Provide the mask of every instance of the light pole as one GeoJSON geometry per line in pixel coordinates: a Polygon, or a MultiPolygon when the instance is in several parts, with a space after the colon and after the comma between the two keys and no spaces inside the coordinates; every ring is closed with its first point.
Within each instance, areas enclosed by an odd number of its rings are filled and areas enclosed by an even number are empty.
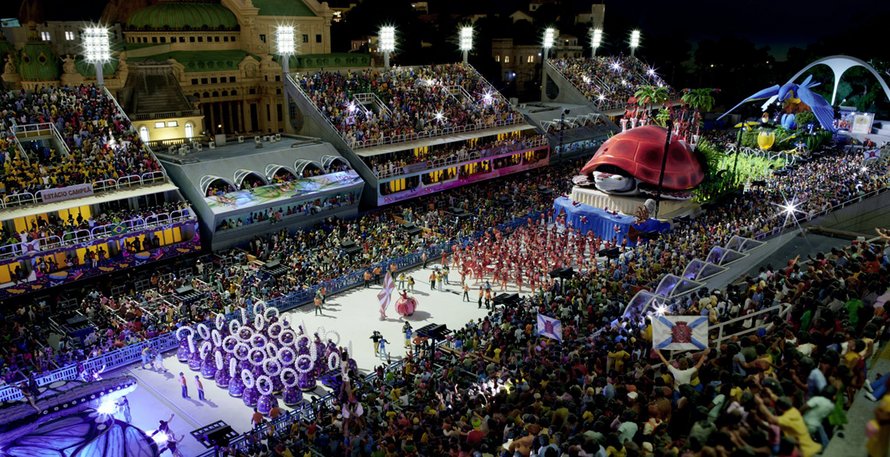
{"type": "Polygon", "coordinates": [[[737,186],[737,177],[736,173],[738,158],[741,151],[741,142],[744,128],[744,122],[737,133],[736,144],[736,154],[734,160],[733,169],[732,173],[733,187],[737,186]]]}
{"type": "Polygon", "coordinates": [[[655,212],[653,217],[657,219],[660,207],[660,203],[662,194],[663,182],[670,145],[673,126],[673,122],[669,119],[666,126],[667,130],[660,172],[657,190],[655,212]]]}
{"type": "Polygon", "coordinates": [[[565,119],[566,115],[570,113],[570,109],[564,109],[561,114],[560,123],[559,140],[558,157],[559,159],[563,158],[564,154],[564,139],[565,119]]]}
{"type": "Polygon", "coordinates": [[[396,31],[394,26],[384,26],[379,29],[378,39],[379,49],[384,55],[384,67],[389,70],[390,67],[390,55],[395,50],[396,40],[396,31]]]}
{"type": "Polygon", "coordinates": [[[111,56],[110,49],[109,30],[105,27],[99,26],[89,26],[84,29],[84,36],[83,43],[85,60],[95,66],[97,85],[104,86],[103,65],[110,60],[111,56]]]}
{"type": "Polygon", "coordinates": [[[631,57],[634,57],[636,48],[640,46],[640,39],[641,35],[639,30],[632,30],[630,37],[630,41],[631,57]]]}
{"type": "Polygon", "coordinates": [[[465,26],[460,28],[459,33],[459,45],[462,55],[463,63],[466,64],[468,63],[468,53],[472,50],[473,44],[473,35],[474,31],[472,26],[465,26]]]}
{"type": "Polygon", "coordinates": [[[597,49],[601,46],[602,40],[602,36],[603,32],[601,28],[592,28],[591,31],[591,58],[595,57],[597,49]]]}
{"type": "Polygon", "coordinates": [[[287,89],[287,78],[289,74],[289,58],[294,54],[296,46],[295,35],[295,26],[279,25],[276,30],[276,46],[277,54],[280,56],[283,74],[283,94],[284,108],[283,113],[285,117],[285,130],[287,130],[290,123],[289,99],[287,89]]]}
{"type": "Polygon", "coordinates": [[[546,72],[546,65],[549,54],[549,50],[553,47],[556,36],[556,30],[551,27],[545,29],[542,44],[543,48],[542,59],[542,77],[541,92],[542,100],[546,100],[546,83],[547,79],[546,72]]]}

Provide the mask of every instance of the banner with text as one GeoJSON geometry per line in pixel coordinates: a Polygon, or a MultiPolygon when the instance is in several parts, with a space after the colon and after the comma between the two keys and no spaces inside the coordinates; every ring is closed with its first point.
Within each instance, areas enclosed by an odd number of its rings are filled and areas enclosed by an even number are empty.
{"type": "Polygon", "coordinates": [[[92,184],[85,183],[66,187],[46,189],[39,192],[43,202],[48,203],[68,200],[93,195],[93,188],[92,184]]]}

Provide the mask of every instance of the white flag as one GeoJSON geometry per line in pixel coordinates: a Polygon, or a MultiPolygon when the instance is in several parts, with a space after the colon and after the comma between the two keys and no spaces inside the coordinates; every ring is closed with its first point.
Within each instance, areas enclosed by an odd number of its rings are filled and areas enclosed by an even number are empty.
{"type": "Polygon", "coordinates": [[[708,343],[708,332],[709,324],[707,316],[662,316],[652,315],[653,348],[657,349],[678,350],[702,350],[706,348],[708,343]]]}
{"type": "Polygon", "coordinates": [[[385,313],[391,298],[391,294],[395,289],[395,284],[389,271],[387,271],[383,283],[383,287],[377,295],[380,306],[380,313],[381,319],[385,319],[386,315],[385,313]]]}
{"type": "Polygon", "coordinates": [[[561,342],[563,337],[561,321],[539,313],[537,315],[537,335],[547,337],[561,342]]]}

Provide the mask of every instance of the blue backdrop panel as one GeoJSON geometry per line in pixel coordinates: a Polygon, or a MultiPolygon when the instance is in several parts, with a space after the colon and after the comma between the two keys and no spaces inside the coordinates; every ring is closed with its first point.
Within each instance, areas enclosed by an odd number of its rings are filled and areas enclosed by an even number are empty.
{"type": "Polygon", "coordinates": [[[580,230],[583,235],[591,231],[598,237],[608,240],[616,240],[620,243],[624,241],[631,226],[639,232],[654,232],[663,233],[670,230],[670,223],[650,219],[639,224],[634,224],[636,217],[620,214],[614,215],[602,209],[575,202],[566,197],[558,197],[554,203],[554,215],[566,214],[566,223],[573,228],[580,230]]]}

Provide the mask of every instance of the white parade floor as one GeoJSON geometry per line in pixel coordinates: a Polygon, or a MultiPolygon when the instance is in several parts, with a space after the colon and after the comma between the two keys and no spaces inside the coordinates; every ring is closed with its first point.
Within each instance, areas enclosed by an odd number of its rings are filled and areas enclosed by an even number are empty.
{"type": "MultiPolygon", "coordinates": [[[[207,401],[198,401],[194,385],[195,373],[176,360],[174,351],[165,356],[166,374],[141,369],[136,365],[106,373],[105,377],[127,374],[138,378],[139,386],[129,398],[134,425],[149,432],[155,430],[159,421],[175,414],[171,427],[177,436],[185,435],[181,446],[184,455],[194,456],[205,452],[206,448],[188,433],[216,421],[224,421],[239,433],[249,431],[252,412],[239,398],[231,397],[211,380],[202,380],[207,401]],[[181,370],[187,377],[191,399],[181,398],[178,374],[181,370]]],[[[340,336],[342,346],[354,348],[352,355],[361,371],[367,372],[384,361],[375,357],[370,337],[374,330],[379,330],[389,342],[388,346],[393,362],[404,354],[403,320],[399,319],[393,306],[398,292],[393,292],[393,299],[387,313],[390,318],[382,322],[379,317],[379,307],[376,295],[382,287],[375,285],[368,289],[359,288],[327,298],[323,316],[315,316],[313,306],[309,305],[286,313],[294,325],[303,324],[312,331],[323,327],[326,332],[336,331],[340,336]]],[[[467,322],[486,316],[487,310],[477,308],[478,288],[470,292],[471,303],[463,302],[458,274],[451,273],[452,286],[445,285],[444,291],[431,291],[427,281],[430,270],[417,269],[410,272],[416,280],[414,295],[418,302],[418,308],[414,315],[408,318],[415,330],[430,323],[445,324],[450,329],[462,328],[467,322]]],[[[315,392],[322,395],[326,392],[321,386],[315,392]]],[[[499,286],[492,284],[493,291],[500,293],[499,286]]],[[[515,286],[510,285],[507,292],[516,292],[515,286]]]]}

